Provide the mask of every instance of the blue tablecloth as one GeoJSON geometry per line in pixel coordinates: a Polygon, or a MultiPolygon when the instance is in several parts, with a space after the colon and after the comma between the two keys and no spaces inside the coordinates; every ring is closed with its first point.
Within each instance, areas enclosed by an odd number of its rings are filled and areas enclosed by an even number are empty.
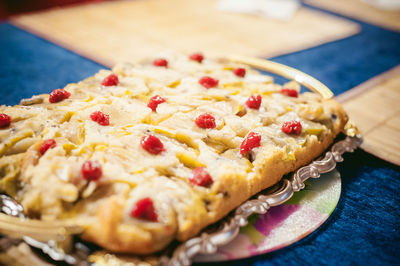
{"type": "MultiPolygon", "coordinates": [[[[343,182],[342,196],[336,209],[326,223],[308,237],[290,246],[276,252],[228,263],[232,265],[301,265],[305,264],[354,265],[375,265],[400,264],[400,195],[400,167],[390,164],[359,149],[356,153],[345,155],[345,162],[338,166],[343,182]]],[[[37,93],[48,93],[56,88],[62,87],[71,82],[76,82],[97,72],[103,66],[11,25],[7,23],[0,23],[0,104],[17,104],[21,98],[25,98],[37,93]]],[[[368,24],[357,21],[362,27],[361,34],[298,52],[273,58],[273,60],[299,69],[317,78],[333,90],[335,94],[339,94],[395,66],[400,64],[400,33],[387,30],[368,24]]]]}

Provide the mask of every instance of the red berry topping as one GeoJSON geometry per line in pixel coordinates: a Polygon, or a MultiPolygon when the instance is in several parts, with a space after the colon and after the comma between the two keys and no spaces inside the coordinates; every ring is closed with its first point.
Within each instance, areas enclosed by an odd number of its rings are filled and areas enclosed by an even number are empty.
{"type": "Polygon", "coordinates": [[[215,128],[216,126],[215,122],[215,118],[211,115],[207,113],[200,115],[196,118],[195,122],[198,127],[203,128],[215,128]]]}
{"type": "Polygon", "coordinates": [[[260,134],[254,132],[250,132],[242,143],[240,147],[240,153],[243,155],[251,151],[252,149],[260,146],[261,139],[261,135],[258,135],[260,134]]]}
{"type": "Polygon", "coordinates": [[[50,149],[56,147],[56,141],[53,139],[46,139],[48,140],[44,140],[39,149],[39,152],[42,154],[40,155],[44,155],[48,149],[50,149]]]}
{"type": "Polygon", "coordinates": [[[144,136],[141,140],[141,144],[142,148],[146,150],[148,152],[155,155],[159,154],[164,151],[165,151],[163,143],[160,140],[160,139],[155,136],[151,135],[146,135],[148,136],[144,136]]]}
{"type": "Polygon", "coordinates": [[[197,53],[190,55],[190,57],[189,58],[194,61],[196,61],[200,63],[203,61],[204,57],[201,53],[197,53]]]}
{"type": "Polygon", "coordinates": [[[204,87],[208,89],[214,87],[218,86],[219,81],[213,78],[208,76],[205,76],[200,78],[199,83],[200,84],[204,87]]]}
{"type": "Polygon", "coordinates": [[[198,167],[192,170],[193,174],[191,178],[189,178],[189,181],[193,184],[198,186],[207,187],[211,186],[213,182],[212,178],[208,172],[204,167],[198,167]]]}
{"type": "Polygon", "coordinates": [[[150,198],[144,198],[140,200],[136,203],[130,214],[131,216],[132,217],[149,221],[156,222],[158,221],[158,216],[155,210],[153,202],[150,198]]]}
{"type": "Polygon", "coordinates": [[[10,116],[6,115],[8,114],[1,113],[0,116],[0,128],[8,127],[11,123],[11,120],[10,116]]]}
{"type": "Polygon", "coordinates": [[[166,59],[160,58],[159,59],[155,59],[153,62],[153,65],[159,67],[168,67],[168,61],[166,59]]]}
{"type": "Polygon", "coordinates": [[[111,74],[105,78],[104,79],[101,84],[101,85],[106,86],[115,86],[119,84],[119,79],[117,75],[115,74],[111,74]]]}
{"type": "Polygon", "coordinates": [[[147,106],[148,107],[154,112],[156,112],[156,110],[159,104],[166,102],[166,100],[158,95],[156,95],[152,97],[149,102],[147,106]]]}
{"type": "Polygon", "coordinates": [[[95,181],[99,179],[102,175],[102,168],[99,162],[95,161],[85,161],[82,166],[81,171],[83,178],[90,181],[95,181]]]}
{"type": "Polygon", "coordinates": [[[283,132],[287,134],[292,134],[299,135],[301,132],[302,126],[300,122],[298,121],[293,120],[293,121],[284,122],[281,129],[282,129],[283,132]]]}
{"type": "Polygon", "coordinates": [[[233,70],[233,72],[236,76],[243,77],[245,76],[246,72],[247,71],[243,68],[237,68],[233,70]]]}
{"type": "Polygon", "coordinates": [[[96,122],[101,125],[104,126],[108,126],[110,124],[109,121],[109,115],[105,114],[100,111],[94,111],[90,116],[90,117],[92,120],[92,121],[96,122]]]}
{"type": "Polygon", "coordinates": [[[246,102],[246,104],[249,108],[256,109],[258,110],[260,107],[262,101],[262,97],[259,95],[255,95],[257,96],[253,96],[249,97],[249,98],[246,102]]]}
{"type": "Polygon", "coordinates": [[[61,101],[70,97],[71,93],[63,89],[55,89],[50,93],[49,100],[50,103],[56,103],[61,101]]]}
{"type": "Polygon", "coordinates": [[[294,89],[282,88],[281,91],[282,94],[292,97],[298,97],[298,91],[294,89]]]}

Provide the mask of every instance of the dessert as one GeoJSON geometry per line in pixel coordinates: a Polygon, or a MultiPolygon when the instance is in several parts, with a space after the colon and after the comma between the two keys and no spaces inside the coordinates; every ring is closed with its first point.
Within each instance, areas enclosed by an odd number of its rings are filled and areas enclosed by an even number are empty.
{"type": "Polygon", "coordinates": [[[103,70],[84,81],[55,90],[49,95],[45,94],[21,101],[20,106],[0,106],[0,189],[20,201],[29,217],[50,221],[64,221],[82,226],[84,230],[82,238],[112,251],[139,254],[147,254],[160,250],[173,240],[184,241],[200,232],[206,226],[217,221],[254,194],[276,183],[286,174],[308,163],[320,155],[343,129],[347,117],[340,105],[333,100],[323,100],[319,95],[312,93],[299,94],[300,85],[292,81],[283,86],[273,83],[273,79],[246,66],[222,60],[214,60],[200,54],[188,55],[165,54],[152,60],[137,64],[119,64],[111,70],[103,70]]]}

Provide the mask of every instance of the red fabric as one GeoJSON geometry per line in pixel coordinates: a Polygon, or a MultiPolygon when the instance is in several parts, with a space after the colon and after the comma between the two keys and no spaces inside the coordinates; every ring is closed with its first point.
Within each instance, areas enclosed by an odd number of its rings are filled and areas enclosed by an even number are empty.
{"type": "Polygon", "coordinates": [[[44,9],[56,6],[61,6],[74,4],[85,3],[101,2],[105,0],[2,0],[0,3],[0,19],[5,19],[10,16],[15,15],[22,13],[34,11],[38,11],[44,9]]]}

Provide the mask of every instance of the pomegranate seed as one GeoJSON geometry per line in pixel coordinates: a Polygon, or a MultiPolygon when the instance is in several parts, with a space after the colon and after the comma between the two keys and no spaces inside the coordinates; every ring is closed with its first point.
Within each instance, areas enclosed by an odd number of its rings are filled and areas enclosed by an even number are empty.
{"type": "Polygon", "coordinates": [[[95,161],[85,161],[82,166],[81,171],[83,178],[90,181],[95,181],[99,179],[102,175],[102,168],[99,162],[95,161]]]}
{"type": "Polygon", "coordinates": [[[208,76],[205,76],[200,78],[199,83],[200,84],[204,87],[208,89],[214,87],[218,86],[219,81],[213,78],[208,76]]]}
{"type": "Polygon", "coordinates": [[[50,93],[49,100],[50,103],[56,103],[61,101],[70,97],[71,93],[63,89],[55,89],[50,93]]]}
{"type": "Polygon", "coordinates": [[[168,67],[168,61],[166,59],[160,58],[159,59],[155,59],[153,62],[153,65],[159,67],[168,67]]]}
{"type": "Polygon", "coordinates": [[[155,155],[159,154],[164,151],[165,151],[163,143],[160,140],[160,139],[155,136],[151,135],[146,135],[148,136],[144,136],[141,140],[141,144],[142,148],[146,150],[148,152],[155,155]]]}
{"type": "Polygon", "coordinates": [[[102,83],[101,84],[101,85],[106,86],[115,86],[119,84],[119,79],[117,75],[115,74],[110,74],[110,75],[103,79],[102,83]]]}
{"type": "Polygon", "coordinates": [[[149,102],[147,106],[148,107],[154,112],[156,112],[156,110],[159,104],[166,102],[166,100],[158,95],[156,95],[152,97],[149,102]]]}
{"type": "Polygon", "coordinates": [[[260,107],[262,101],[262,97],[259,95],[255,95],[257,96],[253,96],[249,97],[249,98],[246,102],[246,104],[249,108],[256,109],[258,110],[260,107]]]}
{"type": "Polygon", "coordinates": [[[0,128],[4,128],[9,126],[11,124],[11,120],[10,116],[6,115],[8,114],[1,113],[0,116],[0,128]]]}
{"type": "Polygon", "coordinates": [[[140,200],[139,200],[134,207],[130,213],[131,217],[132,217],[149,221],[157,222],[158,220],[158,216],[155,210],[153,202],[150,198],[144,198],[140,200]]]}
{"type": "Polygon", "coordinates": [[[47,150],[52,148],[56,147],[56,141],[53,139],[46,139],[48,140],[44,140],[39,149],[40,154],[43,155],[45,154],[47,150]]]}
{"type": "Polygon", "coordinates": [[[294,89],[282,88],[281,91],[282,94],[292,97],[298,97],[298,91],[294,89]]]}
{"type": "Polygon", "coordinates": [[[233,72],[236,76],[243,77],[245,76],[246,72],[247,71],[243,68],[237,68],[233,70],[233,72]]]}
{"type": "Polygon", "coordinates": [[[199,63],[201,63],[203,61],[204,57],[201,53],[196,53],[189,56],[190,60],[197,61],[199,63]]]}
{"type": "Polygon", "coordinates": [[[243,156],[244,155],[252,150],[252,149],[260,146],[261,139],[261,135],[258,135],[260,134],[254,132],[250,132],[242,143],[240,147],[240,152],[243,156]]]}
{"type": "Polygon", "coordinates": [[[208,172],[204,167],[198,167],[194,169],[193,170],[192,172],[193,174],[191,178],[189,178],[189,181],[193,184],[198,186],[207,187],[211,186],[213,182],[212,178],[208,172]]]}
{"type": "Polygon", "coordinates": [[[281,129],[282,129],[283,132],[287,134],[293,134],[298,135],[301,133],[302,127],[301,123],[298,121],[293,120],[293,121],[284,122],[281,129]]]}
{"type": "Polygon", "coordinates": [[[196,118],[195,122],[198,127],[203,128],[215,128],[216,126],[215,122],[215,118],[211,115],[207,113],[200,115],[196,118]]]}
{"type": "Polygon", "coordinates": [[[94,111],[90,116],[90,117],[92,120],[92,121],[96,122],[101,125],[104,126],[108,126],[110,124],[109,121],[109,115],[105,114],[100,111],[94,111]]]}

